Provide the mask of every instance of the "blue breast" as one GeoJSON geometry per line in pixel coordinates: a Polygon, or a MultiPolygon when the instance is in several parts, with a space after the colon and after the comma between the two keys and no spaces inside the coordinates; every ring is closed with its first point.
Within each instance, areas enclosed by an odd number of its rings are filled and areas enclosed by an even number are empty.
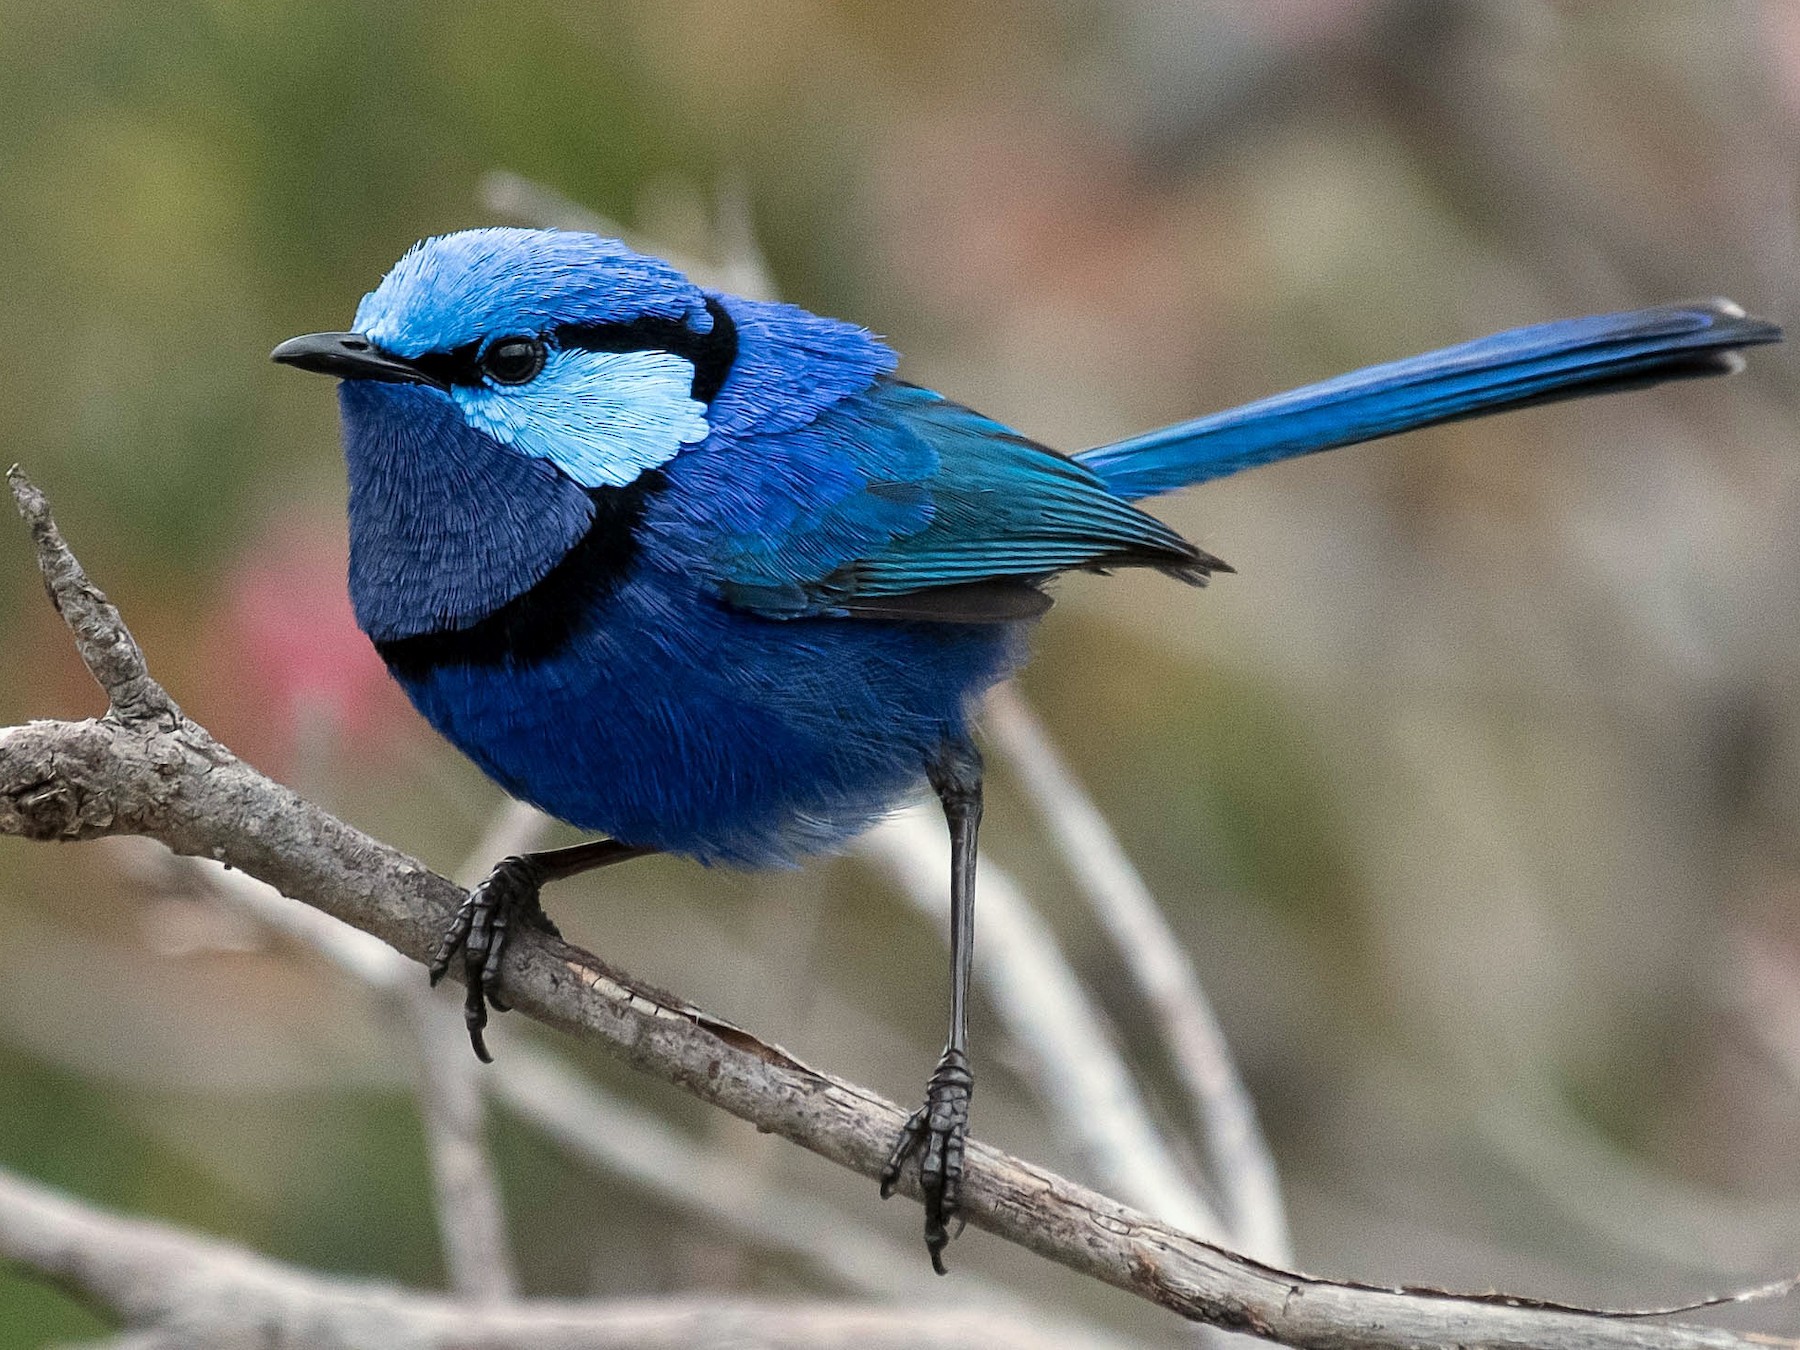
{"type": "Polygon", "coordinates": [[[560,645],[544,655],[392,666],[424,717],[511,793],[572,824],[638,844],[715,861],[764,866],[839,845],[918,785],[925,761],[945,739],[966,733],[970,696],[1006,675],[1023,653],[1020,631],[1005,625],[875,624],[853,620],[778,621],[733,612],[683,577],[640,560],[589,605],[560,645]]]}

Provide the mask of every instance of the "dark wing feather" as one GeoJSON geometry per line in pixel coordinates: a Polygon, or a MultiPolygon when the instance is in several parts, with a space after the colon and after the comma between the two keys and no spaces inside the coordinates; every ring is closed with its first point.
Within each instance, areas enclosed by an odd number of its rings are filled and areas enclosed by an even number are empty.
{"type": "Polygon", "coordinates": [[[960,623],[1003,623],[1035,619],[1051,607],[1051,597],[1028,580],[999,579],[879,596],[851,596],[838,606],[848,617],[960,623]]]}

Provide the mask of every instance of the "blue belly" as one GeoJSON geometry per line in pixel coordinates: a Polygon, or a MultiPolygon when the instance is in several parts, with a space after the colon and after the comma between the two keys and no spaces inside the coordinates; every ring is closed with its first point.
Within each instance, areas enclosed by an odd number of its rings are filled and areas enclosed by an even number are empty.
{"type": "Polygon", "coordinates": [[[821,619],[768,620],[730,610],[678,575],[644,569],[610,592],[554,652],[526,662],[507,657],[395,672],[420,713],[510,793],[578,827],[640,845],[712,861],[766,866],[839,845],[918,789],[927,758],[946,740],[965,736],[974,701],[1023,657],[1023,627],[821,619]]]}

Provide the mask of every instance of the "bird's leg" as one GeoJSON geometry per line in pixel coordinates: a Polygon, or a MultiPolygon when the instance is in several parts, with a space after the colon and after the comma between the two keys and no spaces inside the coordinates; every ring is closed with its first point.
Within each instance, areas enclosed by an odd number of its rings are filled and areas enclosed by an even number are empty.
{"type": "Polygon", "coordinates": [[[511,856],[503,859],[463,902],[443,938],[428,970],[433,987],[445,976],[453,959],[461,951],[465,985],[465,1020],[474,1051],[483,1062],[492,1062],[483,1037],[490,1004],[495,1011],[507,1011],[509,1006],[497,993],[501,961],[512,927],[524,923],[560,938],[557,928],[541,908],[539,896],[542,885],[655,851],[605,838],[563,848],[511,856]]]}
{"type": "Polygon", "coordinates": [[[928,776],[944,807],[951,840],[951,1011],[948,1041],[927,1086],[924,1105],[909,1117],[888,1158],[880,1183],[884,1198],[892,1193],[905,1159],[917,1152],[925,1210],[925,1239],[935,1271],[946,1274],[942,1254],[950,1239],[949,1225],[957,1219],[973,1084],[968,1048],[968,1002],[974,934],[974,894],[978,832],[982,811],[982,760],[972,744],[948,744],[928,767],[928,776]]]}

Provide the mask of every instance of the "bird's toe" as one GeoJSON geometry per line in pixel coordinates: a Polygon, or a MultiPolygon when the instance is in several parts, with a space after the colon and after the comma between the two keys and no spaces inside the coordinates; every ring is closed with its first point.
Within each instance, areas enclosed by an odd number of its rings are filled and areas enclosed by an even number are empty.
{"type": "Polygon", "coordinates": [[[892,1194],[907,1159],[917,1154],[921,1195],[925,1209],[924,1236],[933,1267],[940,1274],[948,1273],[942,1255],[951,1238],[951,1224],[960,1232],[961,1194],[973,1081],[966,1054],[947,1048],[928,1084],[925,1103],[907,1119],[882,1171],[881,1192],[884,1198],[892,1194]]]}

